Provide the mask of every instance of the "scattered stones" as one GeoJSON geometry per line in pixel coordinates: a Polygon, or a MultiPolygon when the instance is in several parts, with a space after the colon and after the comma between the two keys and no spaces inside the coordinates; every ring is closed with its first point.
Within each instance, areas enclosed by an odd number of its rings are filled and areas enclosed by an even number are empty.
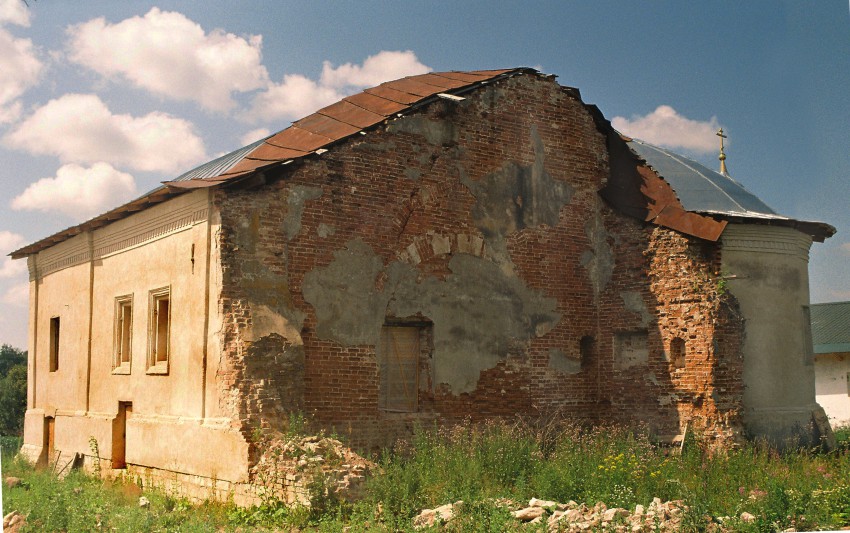
{"type": "Polygon", "coordinates": [[[452,504],[448,504],[432,509],[424,509],[418,516],[414,518],[414,528],[419,529],[431,527],[437,523],[444,524],[449,522],[454,517],[454,508],[463,504],[462,499],[452,504]]]}
{"type": "Polygon", "coordinates": [[[142,495],[139,499],[139,507],[143,508],[147,508],[151,505],[149,499],[142,495]]]}
{"type": "Polygon", "coordinates": [[[3,524],[2,531],[9,533],[15,533],[21,529],[26,522],[26,518],[17,511],[12,511],[3,518],[3,524]]]}
{"type": "Polygon", "coordinates": [[[750,523],[755,522],[756,518],[755,516],[747,512],[743,512],[740,516],[741,521],[745,522],[746,523],[750,523]]]}
{"type": "MultiPolygon", "coordinates": [[[[545,522],[549,531],[577,532],[601,530],[623,532],[670,532],[679,530],[681,523],[681,516],[685,507],[681,501],[662,502],[658,497],[646,508],[639,504],[632,513],[627,509],[615,507],[610,509],[601,501],[592,506],[571,501],[565,504],[551,501],[532,498],[526,506],[519,506],[509,500],[499,500],[494,503],[507,506],[518,521],[527,524],[537,524],[545,522]]],[[[433,509],[424,509],[414,520],[414,527],[418,529],[448,523],[454,515],[454,506],[462,502],[458,502],[433,509]]]]}
{"type": "Polygon", "coordinates": [[[18,486],[21,485],[21,479],[16,477],[8,476],[10,477],[6,477],[5,482],[7,489],[10,489],[18,486]]]}

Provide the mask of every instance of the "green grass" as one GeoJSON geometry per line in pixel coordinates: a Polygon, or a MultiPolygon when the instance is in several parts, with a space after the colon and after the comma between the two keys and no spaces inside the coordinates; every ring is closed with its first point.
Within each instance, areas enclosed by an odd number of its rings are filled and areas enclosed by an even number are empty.
{"type": "Polygon", "coordinates": [[[493,423],[449,429],[419,428],[410,439],[385,452],[379,460],[382,472],[369,481],[364,499],[354,505],[329,499],[314,509],[289,509],[273,502],[242,510],[230,505],[209,503],[196,507],[160,492],[145,492],[152,505],[145,509],[138,507],[139,489],[133,485],[105,482],[74,472],[62,482],[21,462],[3,459],[4,471],[25,479],[29,487],[5,491],[4,506],[26,513],[31,531],[85,531],[114,528],[118,531],[194,531],[293,528],[336,532],[349,525],[352,531],[387,531],[412,530],[411,519],[422,509],[460,500],[466,502],[452,526],[453,531],[499,531],[519,529],[505,508],[496,503],[502,497],[525,503],[530,497],[593,504],[598,501],[633,509],[636,504],[648,505],[655,496],[665,500],[682,500],[689,508],[684,518],[685,531],[701,531],[720,517],[730,516],[733,531],[774,531],[792,527],[802,529],[836,529],[850,525],[850,432],[840,433],[840,450],[829,454],[803,450],[781,454],[754,443],[726,453],[708,453],[696,437],[689,440],[682,455],[654,446],[645,432],[618,427],[608,427],[585,430],[577,426],[536,428],[528,425],[493,423]],[[748,525],[734,520],[745,510],[757,518],[748,525]]]}

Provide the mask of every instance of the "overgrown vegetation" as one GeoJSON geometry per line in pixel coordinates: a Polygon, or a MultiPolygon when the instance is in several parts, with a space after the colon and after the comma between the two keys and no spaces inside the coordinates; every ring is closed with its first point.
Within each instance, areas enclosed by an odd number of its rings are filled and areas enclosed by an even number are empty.
{"type": "Polygon", "coordinates": [[[726,453],[709,453],[696,436],[689,439],[682,454],[654,446],[645,432],[616,427],[585,429],[575,426],[541,428],[522,424],[493,423],[482,426],[462,426],[450,429],[420,428],[411,439],[385,452],[380,459],[381,471],[369,483],[363,500],[354,504],[336,501],[319,509],[288,508],[270,500],[255,508],[239,509],[227,504],[206,504],[197,508],[159,492],[145,493],[152,503],[149,508],[139,508],[137,486],[102,482],[75,472],[62,483],[17,461],[3,463],[12,474],[24,478],[29,487],[17,487],[4,493],[5,513],[13,509],[28,515],[28,527],[33,531],[79,531],[116,528],[120,531],[191,531],[293,528],[336,532],[349,525],[352,531],[389,531],[412,530],[412,517],[423,509],[459,500],[466,502],[450,526],[453,531],[497,531],[522,529],[505,507],[498,505],[500,498],[525,503],[530,497],[592,504],[599,501],[632,509],[638,504],[648,505],[655,496],[664,500],[682,500],[688,508],[683,523],[684,531],[708,531],[723,522],[726,531],[778,531],[791,527],[801,530],[836,529],[850,525],[850,431],[837,432],[843,440],[838,451],[830,453],[802,450],[781,454],[755,443],[726,453]],[[756,517],[748,524],[738,518],[745,511],[756,517]]]}
{"type": "Polygon", "coordinates": [[[3,344],[0,348],[0,436],[18,436],[22,435],[24,417],[26,410],[27,378],[27,353],[17,349],[7,344],[3,344]]]}

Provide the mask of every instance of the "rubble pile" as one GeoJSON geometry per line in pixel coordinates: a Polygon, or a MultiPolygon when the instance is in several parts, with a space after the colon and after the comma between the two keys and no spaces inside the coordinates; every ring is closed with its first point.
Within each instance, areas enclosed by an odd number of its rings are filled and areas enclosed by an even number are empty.
{"type": "MultiPolygon", "coordinates": [[[[591,507],[571,501],[566,504],[532,498],[527,505],[518,505],[510,501],[502,500],[495,503],[512,508],[512,513],[518,522],[532,524],[546,523],[548,531],[572,532],[595,531],[601,530],[620,532],[653,532],[679,531],[682,514],[686,508],[681,501],[662,502],[658,497],[648,506],[637,505],[633,511],[622,508],[608,508],[604,503],[600,502],[591,507]]],[[[449,523],[463,503],[459,501],[452,504],[448,504],[432,509],[424,509],[414,520],[414,528],[420,529],[449,523]]]]}
{"type": "Polygon", "coordinates": [[[312,498],[329,496],[354,501],[360,498],[363,484],[367,476],[377,468],[374,463],[357,454],[338,440],[322,436],[296,436],[288,438],[274,438],[266,440],[262,447],[263,451],[258,462],[251,470],[251,476],[255,483],[266,490],[268,496],[275,496],[288,503],[310,505],[312,498]]]}

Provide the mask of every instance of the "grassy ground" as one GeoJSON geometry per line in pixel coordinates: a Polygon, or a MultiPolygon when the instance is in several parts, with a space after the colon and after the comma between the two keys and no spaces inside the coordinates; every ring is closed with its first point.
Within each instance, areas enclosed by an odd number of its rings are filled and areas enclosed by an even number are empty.
{"type": "Polygon", "coordinates": [[[349,525],[352,531],[394,531],[411,529],[411,518],[422,509],[460,500],[467,502],[451,529],[458,531],[500,531],[521,529],[495,500],[501,497],[521,502],[533,497],[564,502],[571,500],[592,504],[598,501],[633,509],[636,504],[647,505],[655,496],[665,500],[683,500],[688,507],[683,529],[702,532],[720,517],[737,517],[746,510],[757,518],[754,523],[725,522],[734,531],[776,531],[791,527],[806,529],[837,529],[850,523],[850,431],[838,433],[844,443],[838,451],[827,454],[804,450],[782,455],[754,444],[726,454],[705,454],[697,440],[691,438],[681,456],[653,446],[644,434],[613,427],[584,431],[576,427],[539,429],[520,425],[491,424],[483,427],[420,431],[408,442],[400,442],[380,459],[383,472],[369,482],[364,500],[353,505],[326,498],[318,500],[314,510],[285,508],[272,502],[249,509],[210,503],[197,507],[159,492],[144,492],[151,503],[146,509],[138,506],[140,491],[136,485],[104,482],[75,472],[59,483],[50,475],[11,459],[4,447],[4,474],[25,478],[26,486],[4,491],[4,513],[14,509],[27,515],[30,531],[224,531],[289,528],[337,531],[349,525]]]}

